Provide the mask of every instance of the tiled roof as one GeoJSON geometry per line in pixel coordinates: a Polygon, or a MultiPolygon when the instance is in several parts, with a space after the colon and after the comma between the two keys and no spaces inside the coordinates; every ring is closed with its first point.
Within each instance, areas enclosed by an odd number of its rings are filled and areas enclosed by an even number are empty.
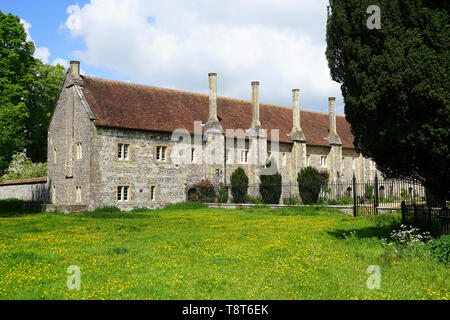
{"type": "Polygon", "coordinates": [[[0,181],[0,185],[14,185],[25,184],[42,183],[47,181],[47,177],[40,177],[36,178],[33,178],[17,180],[8,180],[1,182],[0,181]]]}
{"type": "MultiPolygon", "coordinates": [[[[209,104],[209,95],[201,94],[108,80],[83,75],[84,85],[83,92],[95,116],[97,126],[113,127],[129,129],[170,132],[182,128],[194,133],[194,121],[200,121],[204,123],[208,120],[209,104]]],[[[249,129],[252,118],[252,102],[229,98],[218,97],[218,116],[224,130],[229,129],[249,129]]],[[[270,129],[280,129],[279,139],[283,142],[293,142],[287,135],[292,129],[293,114],[291,108],[260,103],[260,120],[263,127],[270,133],[270,129]]],[[[309,145],[329,146],[327,140],[329,125],[329,114],[301,110],[301,126],[309,145]]],[[[337,116],[337,130],[342,142],[343,147],[353,148],[353,137],[350,126],[344,116],[337,116]]]]}

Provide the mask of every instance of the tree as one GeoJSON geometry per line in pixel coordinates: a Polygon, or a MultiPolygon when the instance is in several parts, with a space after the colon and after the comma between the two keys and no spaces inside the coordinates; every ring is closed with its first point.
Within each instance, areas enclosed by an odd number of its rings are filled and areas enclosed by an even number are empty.
{"type": "MultiPolygon", "coordinates": [[[[263,203],[268,204],[279,204],[282,191],[282,176],[277,172],[272,175],[260,175],[260,184],[259,189],[262,199],[263,203]]],[[[272,165],[270,163],[266,165],[268,168],[272,165]]]]}
{"type": "Polygon", "coordinates": [[[324,182],[325,175],[320,173],[318,170],[312,167],[306,167],[301,170],[298,174],[297,179],[299,191],[300,196],[304,205],[309,205],[317,203],[319,195],[321,189],[324,185],[325,181],[324,182]]]}
{"type": "Polygon", "coordinates": [[[248,177],[245,172],[243,168],[239,167],[232,173],[231,178],[231,192],[233,197],[233,201],[236,203],[243,203],[247,200],[248,186],[248,177]]]}
{"type": "Polygon", "coordinates": [[[372,158],[377,164],[378,169],[388,178],[415,179],[421,182],[435,194],[439,199],[444,200],[450,187],[450,154],[449,150],[450,106],[450,53],[449,49],[450,37],[448,0],[378,0],[381,24],[379,29],[368,29],[367,20],[373,18],[373,12],[367,13],[367,8],[374,3],[370,0],[355,1],[339,0],[330,0],[329,14],[327,28],[327,48],[326,53],[333,80],[340,82],[345,104],[345,113],[355,138],[354,142],[356,149],[366,157],[372,158]]]}
{"type": "Polygon", "coordinates": [[[26,40],[27,36],[19,18],[11,14],[5,15],[0,10],[0,132],[0,173],[6,169],[14,153],[21,150],[25,147],[27,142],[24,128],[28,115],[25,102],[25,98],[27,94],[26,86],[34,80],[31,68],[34,62],[34,43],[26,40]]]}
{"type": "Polygon", "coordinates": [[[65,68],[59,65],[55,66],[44,64],[37,59],[34,65],[32,71],[35,76],[27,88],[28,94],[25,101],[27,110],[29,115],[25,123],[28,143],[27,150],[27,155],[35,162],[47,162],[47,139],[48,127],[53,110],[65,77],[65,68]]]}

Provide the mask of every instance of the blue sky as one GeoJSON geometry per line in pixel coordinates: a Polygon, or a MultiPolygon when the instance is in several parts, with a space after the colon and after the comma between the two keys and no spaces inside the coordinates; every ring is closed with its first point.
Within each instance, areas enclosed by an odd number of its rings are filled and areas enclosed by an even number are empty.
{"type": "Polygon", "coordinates": [[[49,53],[48,62],[77,59],[81,61],[81,68],[86,74],[106,78],[203,93],[207,93],[207,73],[218,72],[218,95],[251,100],[251,81],[261,81],[261,102],[291,106],[291,88],[301,88],[301,108],[328,113],[328,96],[337,96],[337,114],[343,114],[343,103],[338,84],[331,80],[324,52],[326,47],[325,32],[327,0],[230,0],[226,2],[205,0],[173,0],[169,1],[151,0],[38,0],[0,0],[0,10],[4,13],[13,13],[31,25],[28,31],[37,48],[48,48],[49,53]]]}
{"type": "MultiPolygon", "coordinates": [[[[36,47],[48,47],[50,52],[49,64],[55,59],[60,58],[70,61],[78,58],[74,55],[74,51],[86,49],[86,47],[82,38],[76,38],[71,36],[70,32],[62,27],[68,17],[67,8],[71,5],[78,4],[82,6],[90,2],[90,0],[72,1],[74,0],[0,0],[0,9],[4,14],[11,13],[26,21],[32,25],[29,31],[36,47]]],[[[83,66],[83,70],[90,74],[105,78],[117,79],[121,79],[124,75],[100,66],[83,66]]]]}

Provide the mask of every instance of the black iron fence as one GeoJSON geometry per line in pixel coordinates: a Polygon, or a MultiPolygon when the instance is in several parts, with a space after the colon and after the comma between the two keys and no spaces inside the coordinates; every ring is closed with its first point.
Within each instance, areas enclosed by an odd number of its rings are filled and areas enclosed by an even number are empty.
{"type": "MultiPolygon", "coordinates": [[[[380,209],[397,209],[400,211],[402,201],[408,204],[425,205],[426,201],[425,189],[418,181],[384,180],[376,177],[370,180],[361,180],[354,178],[349,181],[342,180],[327,184],[326,186],[322,187],[316,204],[345,206],[352,210],[354,216],[369,215],[376,215],[380,209]]],[[[293,205],[302,204],[297,183],[282,184],[281,203],[293,205]]],[[[261,200],[259,194],[259,185],[249,185],[248,192],[250,203],[257,203],[261,200]]]]}
{"type": "Polygon", "coordinates": [[[404,200],[401,205],[402,219],[402,223],[406,225],[412,225],[422,230],[429,231],[433,236],[437,236],[446,235],[450,234],[450,217],[449,208],[446,207],[442,208],[436,208],[425,205],[417,204],[415,203],[411,204],[407,204],[404,200]]]}

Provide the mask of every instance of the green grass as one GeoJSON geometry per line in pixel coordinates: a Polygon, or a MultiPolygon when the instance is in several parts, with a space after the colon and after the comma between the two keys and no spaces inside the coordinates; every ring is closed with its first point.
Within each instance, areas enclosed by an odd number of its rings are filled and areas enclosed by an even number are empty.
{"type": "Polygon", "coordinates": [[[150,211],[140,209],[127,213],[108,208],[94,212],[66,215],[55,213],[36,213],[4,212],[0,219],[0,299],[449,299],[449,266],[433,260],[426,254],[394,254],[383,246],[381,239],[388,236],[392,228],[398,228],[399,214],[393,214],[376,217],[351,218],[337,211],[318,207],[270,209],[264,207],[231,210],[206,208],[199,204],[180,204],[162,210],[150,211]],[[369,290],[365,284],[370,275],[365,272],[369,265],[379,265],[381,269],[381,290],[369,290]],[[67,267],[77,265],[81,270],[81,290],[67,290],[67,267]]]}

